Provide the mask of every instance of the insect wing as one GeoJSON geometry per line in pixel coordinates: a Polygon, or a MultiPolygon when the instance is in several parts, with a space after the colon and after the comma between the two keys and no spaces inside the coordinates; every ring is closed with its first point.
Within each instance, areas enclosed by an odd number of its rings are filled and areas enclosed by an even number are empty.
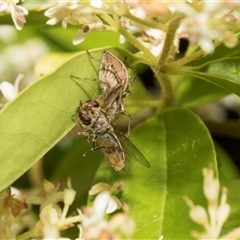
{"type": "MultiPolygon", "coordinates": [[[[128,73],[126,68],[124,64],[115,56],[109,52],[105,50],[106,51],[103,51],[101,63],[99,73],[99,78],[100,80],[109,84],[110,88],[114,88],[116,86],[121,85],[123,89],[123,91],[125,91],[128,85],[128,73]]],[[[106,90],[106,86],[101,86],[101,87],[105,92],[106,90]]]]}
{"type": "Polygon", "coordinates": [[[123,150],[125,155],[125,162],[124,160],[125,165],[123,169],[123,170],[127,172],[131,172],[132,170],[132,165],[130,157],[129,158],[128,153],[127,155],[125,150],[123,150]]]}
{"type": "Polygon", "coordinates": [[[138,162],[149,169],[150,165],[146,158],[144,156],[134,145],[125,135],[123,135],[115,125],[112,125],[113,128],[115,133],[118,138],[119,142],[120,142],[125,155],[125,166],[124,170],[127,171],[131,171],[131,158],[135,159],[138,162]]]}

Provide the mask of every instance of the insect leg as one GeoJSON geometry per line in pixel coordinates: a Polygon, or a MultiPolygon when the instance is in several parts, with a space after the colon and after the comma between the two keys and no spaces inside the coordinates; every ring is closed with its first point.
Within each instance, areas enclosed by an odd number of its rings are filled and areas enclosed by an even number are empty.
{"type": "Polygon", "coordinates": [[[88,151],[83,154],[84,157],[88,154],[101,148],[103,147],[100,146],[98,147],[92,148],[92,149],[88,151]]]}
{"type": "MultiPolygon", "coordinates": [[[[84,157],[88,154],[95,151],[99,149],[105,148],[109,148],[105,146],[96,146],[98,147],[94,147],[88,151],[83,154],[84,157]]],[[[109,147],[110,147],[110,146],[109,145],[109,147]]],[[[111,147],[112,147],[112,146],[111,145],[111,147]]]]}
{"type": "Polygon", "coordinates": [[[88,50],[86,50],[87,53],[90,58],[95,60],[99,62],[100,62],[102,61],[92,56],[88,50]]]}
{"type": "Polygon", "coordinates": [[[107,112],[112,108],[114,102],[117,101],[117,106],[119,106],[121,104],[122,100],[122,87],[123,86],[119,85],[112,88],[112,89],[105,93],[107,93],[107,94],[104,99],[105,104],[107,107],[106,113],[107,112]]]}
{"type": "Polygon", "coordinates": [[[106,82],[96,78],[85,78],[77,77],[73,75],[70,75],[70,77],[74,80],[82,80],[93,81],[97,83],[99,83],[106,86],[106,90],[100,88],[102,92],[99,97],[98,95],[97,98],[102,97],[100,96],[105,94],[105,92],[108,92],[111,88],[110,84],[106,82]]]}
{"type": "Polygon", "coordinates": [[[128,126],[127,137],[129,137],[131,129],[131,116],[128,112],[124,111],[119,113],[122,114],[126,116],[127,116],[128,120],[128,126]]]}
{"type": "Polygon", "coordinates": [[[73,118],[78,114],[77,112],[71,116],[72,121],[76,122],[76,119],[73,118]]]}
{"type": "Polygon", "coordinates": [[[117,106],[119,106],[118,109],[114,109],[117,111],[113,112],[112,110],[113,109],[109,107],[106,111],[106,114],[110,116],[111,117],[112,117],[111,115],[117,116],[115,115],[120,114],[127,116],[128,120],[128,128],[127,137],[129,137],[131,128],[131,115],[127,112],[123,101],[122,100],[121,92],[117,95],[119,95],[118,99],[114,99],[117,100],[117,106]]]}
{"type": "Polygon", "coordinates": [[[134,81],[136,78],[137,73],[136,69],[132,68],[131,66],[127,64],[126,59],[127,61],[127,57],[125,55],[124,64],[125,65],[133,71],[134,73],[131,80],[130,81],[129,85],[128,83],[128,88],[126,89],[128,89],[132,86],[134,81]]]}
{"type": "Polygon", "coordinates": [[[87,80],[96,81],[97,83],[98,79],[92,78],[85,78],[77,77],[73,75],[70,75],[70,77],[74,80],[87,80]]]}
{"type": "Polygon", "coordinates": [[[81,131],[83,132],[78,132],[78,135],[81,136],[87,137],[87,140],[89,144],[90,140],[91,135],[90,137],[89,132],[85,131],[81,131]]]}

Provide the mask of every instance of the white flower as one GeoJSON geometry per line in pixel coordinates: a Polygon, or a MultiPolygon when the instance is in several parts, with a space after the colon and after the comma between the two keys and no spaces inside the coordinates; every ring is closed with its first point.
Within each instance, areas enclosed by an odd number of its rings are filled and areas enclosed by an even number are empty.
{"type": "Polygon", "coordinates": [[[104,192],[99,193],[95,199],[94,202],[93,207],[93,211],[96,218],[103,218],[103,217],[109,206],[111,197],[110,193],[106,191],[102,191],[104,192]]]}
{"type": "Polygon", "coordinates": [[[42,232],[44,239],[65,239],[61,238],[60,231],[73,226],[74,223],[79,223],[82,218],[82,214],[80,210],[78,215],[67,217],[67,214],[70,206],[73,202],[75,198],[76,192],[72,189],[71,184],[71,180],[69,177],[67,180],[67,188],[63,191],[59,191],[60,184],[55,185],[48,181],[44,179],[44,185],[45,199],[42,197],[40,212],[40,220],[38,223],[42,232]],[[63,210],[57,202],[64,202],[63,210]]]}
{"type": "Polygon", "coordinates": [[[200,233],[196,231],[192,232],[192,236],[199,239],[220,239],[221,232],[223,225],[226,221],[230,213],[230,204],[226,203],[227,199],[227,189],[223,187],[221,193],[220,200],[219,202],[220,188],[220,184],[218,179],[214,177],[214,173],[212,168],[204,168],[203,171],[204,180],[203,187],[203,191],[208,203],[207,211],[203,207],[199,205],[194,205],[194,203],[187,197],[184,198],[185,201],[190,208],[189,214],[191,219],[198,224],[202,225],[206,231],[204,233],[200,233]]]}
{"type": "Polygon", "coordinates": [[[175,11],[183,12],[186,16],[181,20],[180,26],[183,32],[188,34],[190,42],[193,44],[198,44],[203,51],[207,53],[212,53],[215,47],[214,44],[222,41],[228,47],[232,47],[236,46],[238,42],[237,38],[232,30],[233,25],[229,24],[229,22],[237,21],[238,14],[233,14],[234,10],[238,8],[240,4],[233,4],[229,2],[225,1],[203,1],[202,4],[198,4],[198,2],[194,1],[190,3],[172,3],[172,6],[175,6],[175,11]]]}
{"type": "Polygon", "coordinates": [[[47,22],[47,24],[51,25],[55,25],[58,22],[65,19],[66,18],[73,13],[74,10],[78,8],[78,6],[77,1],[63,1],[65,2],[61,2],[57,3],[54,7],[52,7],[45,12],[45,16],[49,17],[50,18],[47,22]]]}
{"type": "Polygon", "coordinates": [[[199,205],[197,205],[193,207],[190,212],[190,216],[193,221],[199,224],[204,225],[208,222],[208,218],[206,210],[201,206],[199,205]]]}
{"type": "Polygon", "coordinates": [[[88,213],[88,208],[85,212],[84,217],[81,223],[81,225],[83,229],[84,238],[95,239],[99,238],[100,235],[103,229],[107,228],[107,223],[104,219],[104,217],[110,198],[110,194],[106,191],[101,193],[95,198],[92,210],[88,213]]]}
{"type": "Polygon", "coordinates": [[[69,177],[67,180],[67,186],[69,187],[64,190],[64,195],[63,199],[64,205],[63,211],[61,217],[62,220],[65,219],[70,206],[71,206],[74,200],[75,200],[76,192],[76,191],[72,189],[71,184],[71,180],[69,177]]]}
{"type": "Polygon", "coordinates": [[[18,0],[1,0],[0,3],[0,12],[5,11],[10,11],[11,13],[12,18],[15,25],[17,29],[17,30],[21,30],[26,22],[25,15],[28,15],[28,10],[21,6],[19,6],[16,4],[20,1],[18,0]]]}
{"type": "Polygon", "coordinates": [[[84,216],[80,227],[79,225],[80,232],[79,239],[108,239],[108,236],[112,236],[112,239],[121,239],[117,233],[117,229],[121,229],[121,232],[130,239],[135,229],[135,223],[128,215],[124,213],[120,213],[112,216],[109,221],[105,221],[105,213],[110,213],[116,210],[117,206],[116,202],[113,195],[112,197],[108,191],[101,191],[97,196],[94,201],[92,209],[86,208],[84,211],[84,216]]]}
{"type": "MultiPolygon", "coordinates": [[[[75,45],[80,43],[85,40],[88,34],[91,30],[100,31],[104,30],[105,28],[104,24],[100,21],[100,20],[94,13],[94,7],[92,7],[93,3],[90,4],[86,2],[72,1],[64,1],[66,2],[59,3],[55,6],[49,9],[45,12],[45,16],[49,17],[50,18],[47,22],[47,24],[52,25],[53,25],[62,20],[62,28],[66,28],[68,23],[74,25],[81,25],[81,27],[76,34],[73,40],[73,44],[75,45]]],[[[97,8],[97,12],[102,12],[102,10],[97,8]]]]}
{"type": "MultiPolygon", "coordinates": [[[[83,211],[84,216],[81,224],[80,231],[83,235],[82,239],[83,238],[95,239],[100,238],[104,238],[105,235],[101,234],[109,232],[116,230],[111,227],[110,221],[109,224],[104,218],[106,213],[108,214],[113,212],[121,206],[121,203],[117,197],[112,196],[112,192],[117,190],[121,190],[123,184],[121,183],[116,183],[111,186],[105,183],[99,183],[93,186],[89,192],[89,195],[93,195],[98,194],[95,199],[92,208],[85,208],[83,211]]],[[[131,232],[131,226],[129,231],[131,232]]]]}
{"type": "Polygon", "coordinates": [[[81,29],[77,31],[76,35],[74,36],[73,43],[75,45],[79,44],[84,41],[91,30],[100,31],[104,30],[106,28],[104,24],[100,22],[96,22],[95,24],[94,22],[89,24],[84,25],[81,29]]]}
{"type": "Polygon", "coordinates": [[[98,194],[94,201],[90,216],[86,215],[85,216],[82,222],[82,224],[83,228],[87,228],[103,221],[105,213],[110,213],[116,210],[117,209],[117,205],[116,203],[111,196],[109,192],[105,191],[102,191],[102,192],[98,194]]]}
{"type": "Polygon", "coordinates": [[[117,229],[121,230],[121,231],[126,237],[126,239],[131,239],[133,234],[135,230],[136,225],[134,221],[125,213],[120,213],[113,215],[109,222],[109,230],[110,228],[112,232],[116,232],[117,229]]]}
{"type": "Polygon", "coordinates": [[[51,19],[47,20],[47,24],[52,25],[56,24],[57,22],[62,21],[62,27],[66,28],[68,24],[76,25],[80,25],[80,29],[76,34],[73,40],[74,45],[78,44],[84,41],[88,34],[91,30],[98,31],[102,31],[106,29],[109,25],[102,21],[97,14],[113,14],[124,15],[128,10],[126,3],[123,2],[107,1],[96,0],[86,1],[69,0],[67,1],[59,2],[45,12],[45,16],[51,19]]]}
{"type": "Polygon", "coordinates": [[[11,101],[18,95],[19,91],[19,84],[21,80],[22,80],[24,76],[21,74],[19,74],[16,79],[14,85],[6,81],[1,82],[0,85],[0,90],[5,98],[9,101],[11,101]]]}
{"type": "MultiPolygon", "coordinates": [[[[107,194],[109,195],[109,199],[105,199],[106,207],[105,212],[109,214],[110,213],[114,212],[114,211],[122,206],[121,202],[120,201],[117,197],[112,195],[113,192],[122,190],[123,184],[122,182],[117,182],[111,186],[108,184],[101,182],[94,185],[89,192],[89,195],[93,195],[98,194],[94,202],[94,204],[98,204],[98,200],[104,198],[99,196],[107,196],[107,194]]],[[[100,206],[102,203],[99,204],[100,206]]],[[[98,208],[97,206],[96,209],[98,208]]]]}
{"type": "Polygon", "coordinates": [[[40,218],[43,224],[45,225],[49,225],[56,224],[59,220],[59,216],[58,212],[55,207],[51,204],[50,204],[46,206],[42,209],[42,210],[40,214],[40,218]]]}
{"type": "Polygon", "coordinates": [[[64,192],[64,204],[66,205],[70,205],[68,206],[72,205],[73,202],[75,198],[76,193],[77,192],[72,189],[65,189],[64,192]]]}
{"type": "Polygon", "coordinates": [[[59,187],[59,186],[56,187],[53,183],[45,179],[43,182],[43,188],[46,194],[52,194],[56,192],[57,192],[57,191],[59,187]]]}
{"type": "Polygon", "coordinates": [[[98,194],[100,192],[105,190],[106,191],[111,191],[111,186],[108,184],[103,182],[99,182],[101,183],[98,183],[91,187],[90,191],[89,189],[89,193],[90,197],[92,195],[98,194]]]}
{"type": "MultiPolygon", "coordinates": [[[[122,25],[132,34],[134,34],[141,35],[137,37],[137,40],[144,46],[155,56],[159,56],[162,52],[163,47],[166,35],[166,32],[165,32],[161,30],[148,27],[145,26],[137,23],[127,18],[123,17],[122,16],[121,21],[122,25]]],[[[133,16],[146,21],[153,22],[155,21],[153,15],[154,17],[154,9],[149,9],[146,3],[146,5],[139,1],[134,2],[136,3],[131,2],[127,2],[127,4],[131,7],[132,7],[129,12],[133,15],[133,16]],[[148,12],[151,11],[151,13],[148,12]]],[[[124,43],[126,39],[122,36],[120,36],[120,40],[119,38],[120,43],[124,43]]],[[[174,45],[178,50],[178,41],[174,40],[174,45]]],[[[149,4],[154,4],[154,1],[149,1],[149,4]]]]}
{"type": "Polygon", "coordinates": [[[214,173],[213,171],[208,169],[209,168],[204,168],[202,172],[203,172],[204,179],[203,186],[203,191],[206,198],[210,204],[218,202],[219,194],[220,184],[219,180],[214,178],[214,173]]]}
{"type": "Polygon", "coordinates": [[[92,7],[101,8],[103,4],[102,0],[91,0],[90,3],[90,4],[92,7]]]}

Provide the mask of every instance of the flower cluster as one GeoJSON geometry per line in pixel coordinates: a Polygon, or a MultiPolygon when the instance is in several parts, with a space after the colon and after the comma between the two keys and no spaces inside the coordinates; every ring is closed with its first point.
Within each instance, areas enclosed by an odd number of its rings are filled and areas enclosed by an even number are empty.
{"type": "MultiPolygon", "coordinates": [[[[91,30],[98,31],[108,30],[116,32],[121,32],[121,25],[127,29],[130,34],[142,34],[136,38],[156,56],[159,55],[162,49],[166,33],[160,29],[156,29],[152,28],[152,24],[150,22],[155,20],[158,14],[165,14],[169,12],[165,3],[155,3],[151,1],[147,4],[139,1],[132,2],[118,1],[111,1],[93,0],[88,2],[84,1],[66,1],[63,3],[57,3],[45,12],[45,14],[49,19],[46,24],[53,25],[62,20],[62,27],[66,28],[67,24],[77,25],[81,26],[74,38],[73,44],[78,44],[85,40],[86,36],[91,30]]],[[[120,37],[120,42],[125,42],[126,37],[122,35],[120,37]]],[[[153,24],[156,28],[157,24],[153,24]]],[[[176,40],[176,47],[178,43],[176,40]]]]}
{"type": "Polygon", "coordinates": [[[203,171],[204,180],[203,183],[203,188],[204,196],[206,197],[208,205],[207,210],[203,207],[199,205],[195,205],[192,200],[187,197],[184,198],[187,204],[190,208],[189,214],[191,219],[196,223],[200,225],[205,229],[205,233],[200,233],[195,231],[190,234],[195,238],[200,239],[234,239],[239,238],[239,229],[236,229],[226,234],[221,236],[222,227],[228,218],[230,213],[230,206],[227,202],[227,190],[224,186],[221,190],[221,196],[220,193],[220,183],[218,179],[214,177],[214,172],[212,168],[204,168],[203,171]],[[220,194],[220,199],[218,198],[220,194]]]}
{"type": "MultiPolygon", "coordinates": [[[[129,33],[136,35],[137,40],[151,52],[155,56],[159,56],[162,51],[164,43],[166,36],[166,31],[162,30],[160,24],[159,26],[155,23],[159,21],[158,13],[160,17],[161,16],[165,16],[169,11],[166,3],[160,2],[156,3],[155,1],[149,1],[148,3],[139,1],[134,2],[128,2],[129,13],[126,17],[122,17],[121,20],[122,25],[126,28],[129,33]],[[138,19],[143,23],[150,23],[145,25],[135,21],[138,19]]],[[[174,40],[175,51],[177,51],[179,43],[178,39],[174,40]]],[[[121,34],[120,39],[121,43],[125,42],[125,37],[121,34]]]]}
{"type": "MultiPolygon", "coordinates": [[[[81,0],[68,0],[64,1],[53,1],[49,4],[38,8],[38,10],[47,9],[44,14],[49,18],[47,25],[54,25],[61,21],[64,29],[68,24],[81,26],[73,40],[73,44],[78,44],[84,41],[90,31],[100,31],[107,30],[121,33],[120,42],[127,40],[132,41],[130,35],[134,34],[136,40],[141,44],[136,47],[140,50],[148,49],[154,56],[159,56],[162,52],[167,33],[172,30],[169,27],[171,22],[175,20],[175,38],[172,44],[174,47],[174,53],[178,50],[179,39],[183,37],[188,39],[192,44],[199,45],[202,50],[207,53],[213,52],[216,45],[222,42],[229,48],[236,46],[238,39],[235,35],[240,17],[239,13],[240,3],[231,1],[219,1],[215,2],[209,1],[196,1],[158,2],[151,0],[145,2],[139,0],[133,1],[116,1],[94,0],[85,1],[81,0]]],[[[15,25],[18,30],[21,30],[26,21],[24,16],[29,13],[24,7],[17,5],[18,0],[2,0],[0,3],[0,11],[10,11],[15,25]]]]}
{"type": "Polygon", "coordinates": [[[101,1],[89,1],[91,2],[73,0],[75,1],[66,1],[57,3],[46,11],[45,14],[49,19],[46,24],[53,25],[62,20],[62,28],[66,28],[68,24],[76,25],[80,25],[81,27],[77,32],[73,40],[73,44],[78,44],[85,40],[86,37],[91,30],[100,31],[107,29],[108,25],[104,24],[98,14],[107,13],[111,13],[118,12],[122,8],[121,3],[110,2],[104,3],[101,1]]]}
{"type": "MultiPolygon", "coordinates": [[[[43,192],[25,194],[26,200],[19,199],[12,195],[10,190],[8,189],[0,195],[0,215],[1,219],[0,230],[0,235],[1,239],[15,239],[17,234],[19,239],[28,239],[36,236],[40,236],[44,239],[68,239],[66,238],[61,238],[61,231],[74,226],[74,224],[78,224],[79,231],[79,235],[77,239],[112,239],[113,235],[117,240],[123,237],[131,237],[135,228],[135,222],[127,215],[127,207],[116,197],[111,194],[122,189],[122,183],[115,183],[112,187],[104,183],[99,183],[92,187],[88,195],[97,195],[93,203],[93,207],[85,207],[81,210],[77,208],[77,214],[67,217],[69,209],[75,199],[76,193],[71,186],[71,180],[67,179],[67,188],[60,190],[61,184],[55,185],[50,182],[45,180],[43,184],[43,192]],[[28,222],[32,221],[35,225],[28,231],[20,235],[19,234],[19,229],[26,229],[27,225],[23,228],[18,227],[24,223],[21,219],[26,218],[26,213],[23,217],[22,210],[27,208],[29,203],[30,204],[40,205],[39,221],[35,216],[28,217],[28,222]],[[124,212],[113,215],[109,220],[105,220],[105,213],[109,214],[120,208],[123,208],[124,212]],[[58,203],[63,202],[63,209],[58,203]]],[[[28,210],[27,214],[31,216],[31,211],[28,210]]]]}
{"type": "Polygon", "coordinates": [[[19,0],[1,0],[0,3],[0,12],[7,11],[8,11],[11,13],[12,19],[14,23],[17,30],[21,30],[26,22],[25,15],[28,15],[28,10],[21,6],[17,5],[18,2],[19,4],[19,0]]]}
{"type": "Polygon", "coordinates": [[[194,44],[198,44],[203,51],[207,53],[210,53],[214,51],[215,44],[222,42],[228,47],[231,48],[237,45],[238,41],[237,37],[234,31],[240,19],[240,15],[237,9],[239,10],[240,5],[238,2],[230,1],[194,1],[190,4],[186,3],[177,3],[172,6],[174,10],[182,13],[185,15],[180,24],[180,32],[188,37],[190,43],[194,44]]]}
{"type": "Polygon", "coordinates": [[[28,208],[28,206],[24,200],[16,194],[12,194],[12,189],[8,188],[0,193],[0,220],[1,218],[0,225],[0,239],[14,239],[15,235],[13,231],[11,229],[12,225],[15,221],[15,219],[19,216],[22,211],[23,210],[28,208]]]}
{"type": "Polygon", "coordinates": [[[112,187],[105,183],[98,183],[89,191],[89,195],[97,195],[94,201],[92,208],[87,208],[83,209],[84,218],[81,223],[80,228],[82,231],[81,237],[84,239],[120,239],[124,236],[130,239],[135,229],[135,222],[128,216],[127,211],[127,205],[119,201],[118,197],[111,195],[116,191],[120,191],[122,188],[122,183],[115,183],[112,187]],[[123,208],[124,213],[119,213],[114,215],[107,221],[104,219],[105,213],[109,214],[120,208],[123,208]]]}
{"type": "MultiPolygon", "coordinates": [[[[83,41],[90,30],[101,31],[105,29],[114,31],[118,31],[119,27],[115,17],[109,17],[108,13],[120,16],[122,26],[131,34],[135,34],[139,42],[153,53],[157,57],[162,51],[163,45],[165,40],[170,13],[176,17],[182,16],[178,23],[179,27],[176,33],[176,37],[174,43],[177,52],[178,44],[178,39],[182,37],[187,37],[192,44],[199,44],[203,51],[208,53],[214,51],[214,44],[223,41],[227,47],[235,47],[238,41],[234,31],[236,24],[240,19],[239,14],[236,10],[240,7],[239,3],[224,1],[219,2],[197,1],[190,3],[186,3],[182,2],[178,3],[157,3],[153,1],[144,2],[140,1],[128,2],[115,1],[113,2],[97,0],[88,2],[74,1],[62,3],[58,3],[54,6],[46,11],[45,15],[51,19],[46,23],[51,25],[55,24],[62,19],[62,27],[66,27],[68,23],[82,26],[76,35],[73,42],[77,44],[83,41]]],[[[121,42],[125,41],[126,36],[121,35],[120,40],[121,42]]]]}

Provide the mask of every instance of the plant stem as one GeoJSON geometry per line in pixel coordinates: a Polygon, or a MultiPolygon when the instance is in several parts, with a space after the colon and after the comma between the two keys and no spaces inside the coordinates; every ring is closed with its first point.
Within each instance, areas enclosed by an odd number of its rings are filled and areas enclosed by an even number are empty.
{"type": "Polygon", "coordinates": [[[179,60],[172,63],[168,64],[164,66],[163,65],[163,70],[164,72],[168,72],[170,70],[179,68],[186,64],[199,58],[203,57],[208,54],[205,53],[201,50],[198,51],[190,55],[179,60]]]}
{"type": "Polygon", "coordinates": [[[58,225],[60,229],[63,228],[65,228],[63,227],[73,223],[77,223],[78,221],[78,223],[82,221],[83,217],[79,215],[75,215],[77,216],[70,217],[63,219],[58,222],[58,225]]]}
{"type": "Polygon", "coordinates": [[[125,37],[130,43],[140,51],[143,53],[144,59],[149,63],[147,64],[151,66],[155,65],[156,59],[148,49],[142,44],[130,33],[124,28],[121,26],[119,26],[119,33],[125,37]]]}
{"type": "Polygon", "coordinates": [[[218,239],[223,239],[221,240],[228,239],[239,239],[240,235],[240,227],[236,228],[229,232],[223,236],[222,236],[218,239]]]}
{"type": "Polygon", "coordinates": [[[38,222],[33,229],[30,230],[16,237],[16,240],[30,239],[34,236],[42,235],[40,233],[40,232],[42,228],[42,224],[39,223],[41,222],[38,222]]]}
{"type": "Polygon", "coordinates": [[[161,69],[165,64],[168,59],[171,49],[173,45],[173,43],[175,36],[176,31],[179,25],[180,21],[183,17],[184,16],[180,16],[174,19],[169,22],[168,31],[166,32],[166,36],[163,48],[162,53],[159,59],[158,58],[157,67],[159,69],[161,69]]]}
{"type": "Polygon", "coordinates": [[[145,47],[131,34],[123,27],[117,15],[113,15],[113,18],[111,17],[107,14],[99,14],[101,18],[105,20],[110,26],[107,27],[108,30],[112,30],[113,31],[118,32],[124,36],[131,44],[137,48],[144,54],[146,60],[147,59],[149,60],[147,61],[149,65],[153,65],[155,62],[156,61],[155,58],[146,47],[145,47]]]}
{"type": "Polygon", "coordinates": [[[103,19],[110,25],[113,27],[117,26],[116,25],[115,22],[112,17],[111,17],[107,14],[102,13],[98,15],[103,19]]]}
{"type": "Polygon", "coordinates": [[[174,99],[174,96],[172,87],[169,79],[167,75],[164,73],[163,68],[167,61],[172,47],[176,32],[177,29],[179,25],[180,20],[184,17],[182,15],[174,19],[169,22],[168,31],[167,31],[162,53],[157,62],[156,66],[153,66],[152,68],[159,83],[161,87],[162,91],[162,98],[163,104],[159,107],[159,111],[160,111],[165,107],[171,105],[174,99]]]}
{"type": "MultiPolygon", "coordinates": [[[[190,62],[206,56],[209,53],[206,53],[202,50],[198,50],[190,55],[176,61],[166,65],[162,67],[162,69],[165,73],[166,72],[170,71],[174,69],[174,70],[178,69],[183,66],[190,62]]],[[[222,42],[218,42],[214,44],[215,48],[218,47],[221,43],[222,42]]]]}
{"type": "Polygon", "coordinates": [[[161,111],[163,107],[164,108],[171,105],[174,99],[173,89],[172,88],[171,83],[167,75],[158,70],[159,71],[154,71],[154,69],[153,68],[154,73],[160,84],[161,88],[161,92],[162,98],[161,96],[162,104],[161,103],[157,111],[161,111]]]}
{"type": "Polygon", "coordinates": [[[158,23],[151,21],[147,21],[143,19],[141,19],[133,15],[129,12],[128,12],[123,16],[125,17],[144,26],[146,26],[151,28],[158,29],[164,31],[168,30],[167,29],[167,25],[166,24],[158,23]]]}
{"type": "MultiPolygon", "coordinates": [[[[149,66],[153,69],[154,73],[160,84],[162,89],[162,100],[161,104],[155,105],[155,101],[153,105],[158,106],[158,109],[162,109],[163,107],[171,105],[173,101],[173,93],[171,84],[167,76],[162,72],[161,68],[167,60],[172,46],[174,41],[175,33],[178,27],[179,21],[182,17],[182,16],[174,19],[169,23],[168,30],[165,41],[164,46],[161,57],[156,65],[156,59],[150,51],[130,33],[123,27],[120,21],[118,16],[113,15],[113,19],[108,16],[100,14],[102,18],[109,23],[110,27],[116,28],[120,34],[121,34],[135,47],[143,53],[142,56],[147,62],[149,66]]],[[[129,16],[131,15],[129,12],[129,16]]]]}

